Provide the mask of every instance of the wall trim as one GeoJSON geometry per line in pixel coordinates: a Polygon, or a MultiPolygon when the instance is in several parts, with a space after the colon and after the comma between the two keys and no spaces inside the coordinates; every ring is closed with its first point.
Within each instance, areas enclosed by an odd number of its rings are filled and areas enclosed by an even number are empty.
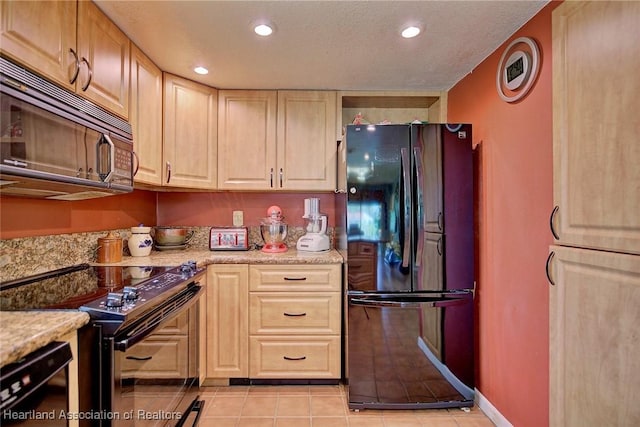
{"type": "Polygon", "coordinates": [[[502,415],[480,391],[476,387],[475,392],[475,396],[476,404],[489,419],[494,423],[496,427],[513,427],[513,425],[502,415]]]}

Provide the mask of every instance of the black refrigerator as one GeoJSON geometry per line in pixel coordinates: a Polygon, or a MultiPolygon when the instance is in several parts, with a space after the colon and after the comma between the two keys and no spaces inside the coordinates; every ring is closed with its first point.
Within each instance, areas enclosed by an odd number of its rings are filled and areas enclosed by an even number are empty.
{"type": "Polygon", "coordinates": [[[348,384],[349,408],[356,410],[367,408],[386,409],[446,408],[472,406],[474,397],[474,296],[475,280],[474,257],[474,163],[470,125],[432,124],[408,124],[404,125],[348,125],[346,136],[346,216],[344,223],[347,244],[346,281],[345,377],[348,384]]]}

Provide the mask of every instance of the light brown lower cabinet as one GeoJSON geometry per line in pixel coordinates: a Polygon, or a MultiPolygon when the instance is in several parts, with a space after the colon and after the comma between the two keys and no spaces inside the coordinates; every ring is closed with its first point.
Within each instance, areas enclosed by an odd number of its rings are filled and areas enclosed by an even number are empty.
{"type": "Polygon", "coordinates": [[[211,379],[248,378],[248,299],[249,295],[248,286],[248,264],[212,264],[207,267],[207,309],[206,320],[207,324],[206,353],[206,378],[211,379]]]}
{"type": "Polygon", "coordinates": [[[249,377],[259,379],[339,379],[341,372],[341,296],[340,265],[250,265],[249,377]]]}
{"type": "Polygon", "coordinates": [[[341,265],[316,265],[312,264],[282,265],[225,265],[209,265],[207,276],[207,301],[206,378],[215,384],[233,378],[268,379],[339,379],[341,375],[341,265]]]}
{"type": "Polygon", "coordinates": [[[553,283],[550,288],[550,427],[602,426],[640,426],[640,408],[635,402],[636,393],[640,388],[640,343],[638,331],[640,314],[640,256],[551,245],[553,256],[549,266],[549,276],[553,283]]]}

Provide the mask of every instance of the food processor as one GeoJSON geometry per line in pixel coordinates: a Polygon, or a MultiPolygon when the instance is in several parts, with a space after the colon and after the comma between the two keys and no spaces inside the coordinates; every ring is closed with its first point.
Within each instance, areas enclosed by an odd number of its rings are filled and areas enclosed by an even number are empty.
{"type": "Polygon", "coordinates": [[[284,242],[287,235],[287,225],[283,220],[281,207],[273,205],[267,209],[267,217],[262,219],[260,227],[261,235],[265,243],[262,249],[263,252],[274,253],[286,252],[288,248],[284,242]]]}
{"type": "Polygon", "coordinates": [[[303,217],[306,222],[306,234],[298,239],[296,247],[298,251],[320,252],[329,250],[330,246],[330,241],[329,237],[326,233],[327,227],[327,215],[323,214],[319,212],[319,198],[312,198],[310,199],[305,199],[304,209],[304,213],[303,217]]]}

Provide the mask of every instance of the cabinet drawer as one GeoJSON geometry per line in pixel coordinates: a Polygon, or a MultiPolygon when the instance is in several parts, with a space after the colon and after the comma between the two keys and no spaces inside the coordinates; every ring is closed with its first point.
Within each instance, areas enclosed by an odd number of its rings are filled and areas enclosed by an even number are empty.
{"type": "Polygon", "coordinates": [[[124,378],[156,378],[160,379],[173,378],[171,379],[188,377],[188,336],[170,338],[153,336],[138,344],[125,355],[121,353],[122,357],[122,374],[124,378]]]}
{"type": "Polygon", "coordinates": [[[321,293],[295,294],[283,292],[279,293],[251,293],[250,298],[250,334],[340,334],[340,311],[341,307],[340,298],[341,293],[321,293]]]}
{"type": "Polygon", "coordinates": [[[341,291],[340,272],[340,264],[316,265],[301,265],[254,265],[250,266],[250,291],[341,291]]]}
{"type": "Polygon", "coordinates": [[[314,379],[318,378],[335,379],[340,377],[340,336],[320,337],[250,337],[250,378],[258,378],[271,379],[282,378],[293,379],[297,378],[314,379]]]}

